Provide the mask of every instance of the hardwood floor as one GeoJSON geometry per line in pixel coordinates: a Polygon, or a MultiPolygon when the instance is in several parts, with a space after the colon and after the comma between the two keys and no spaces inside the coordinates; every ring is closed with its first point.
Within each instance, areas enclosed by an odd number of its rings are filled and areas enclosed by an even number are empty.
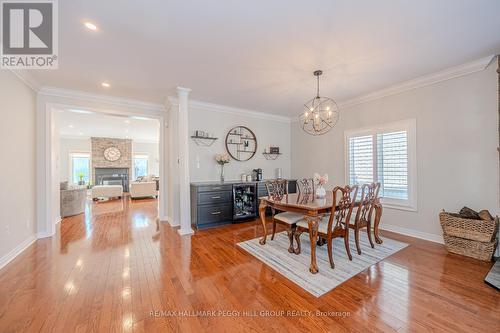
{"type": "Polygon", "coordinates": [[[261,225],[256,221],[199,232],[193,237],[182,237],[166,223],[156,224],[156,200],[129,201],[125,200],[100,203],[89,203],[86,214],[63,220],[55,237],[36,242],[0,272],[0,332],[117,332],[122,331],[147,332],[283,332],[313,331],[390,332],[429,331],[452,332],[492,332],[500,328],[500,293],[482,282],[492,264],[448,254],[442,245],[386,232],[381,235],[408,242],[410,246],[359,274],[320,298],[314,297],[235,245],[237,242],[261,236],[261,225]],[[196,311],[205,316],[188,317],[196,311]],[[326,313],[318,316],[317,311],[326,313]]]}

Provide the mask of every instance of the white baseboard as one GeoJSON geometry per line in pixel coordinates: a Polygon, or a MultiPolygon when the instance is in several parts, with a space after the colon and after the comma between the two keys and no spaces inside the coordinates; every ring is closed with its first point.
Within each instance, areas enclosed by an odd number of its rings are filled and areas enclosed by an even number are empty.
{"type": "Polygon", "coordinates": [[[45,238],[50,237],[54,236],[53,235],[53,234],[46,232],[40,232],[38,233],[37,234],[37,239],[45,238]]]}
{"type": "Polygon", "coordinates": [[[194,234],[194,230],[191,228],[187,228],[189,229],[179,229],[178,232],[180,235],[187,235],[194,234]]]}
{"type": "Polygon", "coordinates": [[[59,217],[56,217],[55,224],[56,225],[62,221],[62,217],[61,216],[57,216],[59,217]]]}
{"type": "Polygon", "coordinates": [[[179,227],[180,225],[181,224],[177,221],[174,221],[174,219],[170,217],[167,217],[167,220],[171,227],[179,227]]]}
{"type": "Polygon", "coordinates": [[[419,231],[415,230],[392,225],[380,225],[380,230],[384,230],[409,236],[425,240],[430,241],[441,244],[444,244],[444,241],[442,235],[433,234],[419,231]]]}
{"type": "Polygon", "coordinates": [[[38,239],[33,235],[18,245],[8,253],[2,257],[0,259],[0,269],[1,269],[14,259],[27,248],[38,239]]]}

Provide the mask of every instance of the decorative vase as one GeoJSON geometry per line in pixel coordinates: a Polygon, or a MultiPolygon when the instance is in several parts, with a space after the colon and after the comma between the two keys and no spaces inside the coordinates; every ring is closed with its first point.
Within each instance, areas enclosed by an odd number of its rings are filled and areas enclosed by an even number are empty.
{"type": "Polygon", "coordinates": [[[316,197],[321,199],[326,197],[326,191],[324,187],[322,186],[324,185],[319,185],[317,189],[316,190],[316,197]]]}
{"type": "Polygon", "coordinates": [[[224,182],[224,164],[221,164],[221,171],[220,178],[221,182],[224,182]]]}

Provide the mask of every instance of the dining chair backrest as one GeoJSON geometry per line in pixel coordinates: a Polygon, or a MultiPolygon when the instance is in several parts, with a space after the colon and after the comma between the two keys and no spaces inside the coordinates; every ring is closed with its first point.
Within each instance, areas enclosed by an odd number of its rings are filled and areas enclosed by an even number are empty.
{"type": "Polygon", "coordinates": [[[284,179],[278,179],[270,181],[266,181],[265,185],[268,193],[268,196],[274,200],[280,200],[282,199],[284,195],[288,194],[288,180],[284,179]]]}
{"type": "Polygon", "coordinates": [[[361,193],[360,204],[357,210],[355,221],[357,223],[360,221],[371,221],[372,213],[379,199],[378,196],[381,184],[377,182],[378,183],[366,183],[361,186],[361,193]]]}
{"type": "Polygon", "coordinates": [[[328,233],[332,233],[335,229],[339,228],[344,229],[348,229],[348,225],[356,200],[358,189],[357,185],[350,186],[346,185],[345,187],[341,187],[337,186],[333,189],[333,205],[328,224],[328,233]]]}
{"type": "Polygon", "coordinates": [[[297,181],[297,185],[298,193],[301,194],[314,194],[315,192],[314,180],[311,178],[302,178],[304,179],[300,179],[297,181]]]}

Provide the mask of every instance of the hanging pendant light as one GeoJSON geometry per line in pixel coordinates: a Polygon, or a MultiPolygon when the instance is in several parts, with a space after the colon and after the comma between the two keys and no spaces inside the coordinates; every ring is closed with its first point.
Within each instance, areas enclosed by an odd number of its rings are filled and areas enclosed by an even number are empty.
{"type": "Polygon", "coordinates": [[[332,129],[336,124],[339,118],[339,109],[337,104],[333,99],[326,97],[320,97],[319,92],[319,79],[322,74],[322,70],[317,70],[313,73],[317,80],[317,93],[315,97],[304,104],[305,110],[299,117],[300,123],[304,131],[312,135],[321,135],[326,133],[332,129]]]}

